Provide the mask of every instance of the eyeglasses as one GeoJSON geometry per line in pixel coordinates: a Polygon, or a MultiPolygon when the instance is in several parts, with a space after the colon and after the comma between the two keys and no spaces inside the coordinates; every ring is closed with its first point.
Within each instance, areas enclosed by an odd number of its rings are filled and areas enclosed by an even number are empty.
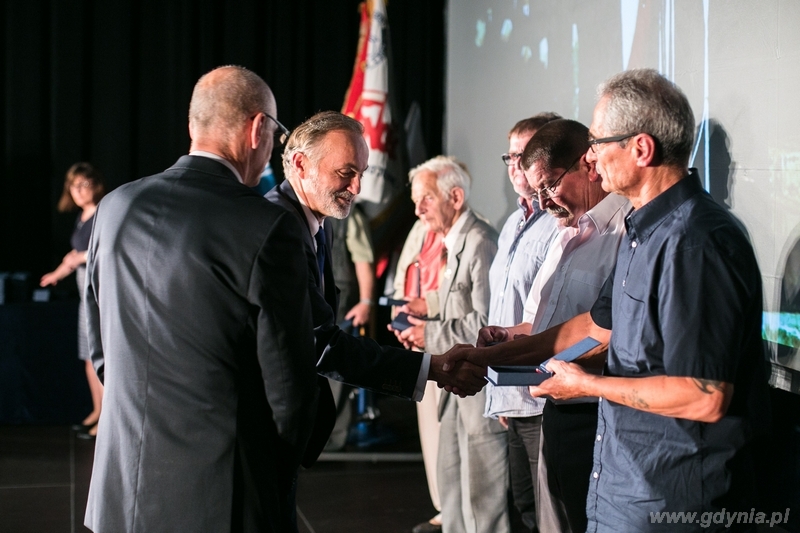
{"type": "Polygon", "coordinates": [[[76,181],[71,183],[69,187],[73,189],[88,189],[92,187],[93,187],[93,183],[90,181],[76,181]]]}
{"type": "Polygon", "coordinates": [[[289,136],[291,132],[282,124],[274,117],[266,113],[265,112],[265,116],[275,122],[278,128],[275,133],[277,139],[280,145],[284,145],[289,136]]]}
{"type": "Polygon", "coordinates": [[[503,161],[506,166],[511,166],[517,162],[521,157],[523,153],[506,153],[501,156],[503,161]]]}
{"type": "Polygon", "coordinates": [[[618,142],[629,138],[634,136],[639,133],[632,133],[630,134],[626,134],[608,137],[596,139],[590,137],[588,141],[590,145],[591,150],[596,153],[596,145],[614,142],[618,142]]]}
{"type": "Polygon", "coordinates": [[[533,193],[533,199],[537,200],[540,198],[551,198],[556,196],[556,192],[560,185],[560,183],[563,179],[571,170],[574,165],[580,160],[583,155],[581,155],[574,161],[567,168],[551,185],[541,188],[533,193]]]}

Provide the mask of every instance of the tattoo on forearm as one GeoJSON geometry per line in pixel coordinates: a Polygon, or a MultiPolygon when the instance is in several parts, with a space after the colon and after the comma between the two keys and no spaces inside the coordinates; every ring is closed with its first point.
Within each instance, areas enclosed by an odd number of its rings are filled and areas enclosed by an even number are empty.
{"type": "Polygon", "coordinates": [[[692,378],[692,380],[701,392],[705,394],[712,394],[715,392],[723,392],[723,382],[719,381],[704,379],[692,378]]]}
{"type": "Polygon", "coordinates": [[[644,399],[640,397],[638,392],[635,388],[629,393],[623,395],[623,399],[625,404],[631,407],[638,409],[646,409],[650,406],[644,399]]]}

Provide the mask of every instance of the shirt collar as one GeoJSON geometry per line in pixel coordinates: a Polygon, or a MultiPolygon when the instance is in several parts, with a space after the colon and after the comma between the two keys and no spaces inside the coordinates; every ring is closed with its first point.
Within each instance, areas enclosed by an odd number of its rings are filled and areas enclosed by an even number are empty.
{"type": "Polygon", "coordinates": [[[454,247],[459,233],[465,224],[467,219],[467,215],[470,213],[470,209],[466,208],[459,216],[444,238],[443,240],[445,248],[449,251],[454,247]]]}
{"type": "Polygon", "coordinates": [[[604,234],[608,229],[611,222],[617,213],[623,210],[628,210],[630,206],[629,202],[626,198],[616,194],[610,193],[602,200],[579,218],[578,225],[582,231],[590,222],[594,224],[600,234],[604,234]]]}
{"type": "MultiPolygon", "coordinates": [[[[322,222],[312,211],[306,204],[301,196],[296,194],[295,190],[295,195],[302,208],[308,224],[308,226],[312,236],[315,236],[319,230],[321,226],[322,222]]],[[[293,185],[290,180],[290,185],[294,186],[293,185]]]]}
{"type": "Polygon", "coordinates": [[[643,242],[656,229],[667,216],[692,196],[703,190],[697,169],[691,168],[688,175],[646,204],[628,215],[625,220],[627,233],[633,238],[643,242]]]}
{"type": "Polygon", "coordinates": [[[240,183],[243,183],[242,177],[238,171],[229,161],[218,155],[210,152],[198,150],[189,151],[189,155],[209,158],[220,162],[233,172],[234,175],[240,183]]]}
{"type": "Polygon", "coordinates": [[[524,227],[525,226],[533,224],[537,220],[547,212],[541,209],[538,202],[531,202],[532,209],[532,213],[528,218],[524,218],[527,212],[526,205],[524,202],[522,197],[517,198],[517,204],[519,208],[521,218],[520,225],[524,227]],[[524,220],[524,224],[522,223],[524,220]]]}

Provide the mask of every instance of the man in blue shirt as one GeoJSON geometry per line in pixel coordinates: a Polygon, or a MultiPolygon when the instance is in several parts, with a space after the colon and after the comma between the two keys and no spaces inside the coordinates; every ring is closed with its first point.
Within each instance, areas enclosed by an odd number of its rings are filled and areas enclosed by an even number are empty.
{"type": "MultiPolygon", "coordinates": [[[[561,117],[554,113],[541,113],[516,123],[509,133],[509,151],[501,157],[508,168],[508,175],[518,199],[519,208],[510,215],[503,226],[498,241],[498,250],[489,272],[491,298],[488,319],[489,324],[500,326],[513,326],[522,322],[524,306],[535,277],[546,255],[550,242],[557,234],[556,220],[539,206],[539,202],[520,165],[522,153],[531,137],[545,124],[561,117]]],[[[531,531],[537,531],[536,499],[539,441],[544,400],[531,397],[526,387],[493,387],[489,382],[486,386],[485,416],[495,418],[508,430],[508,458],[510,479],[514,503],[526,527],[531,531]]]]}
{"type": "Polygon", "coordinates": [[[696,172],[688,170],[695,120],[687,99],[677,86],[653,70],[632,70],[614,76],[601,87],[590,130],[591,148],[586,157],[595,163],[605,189],[627,196],[634,208],[626,220],[627,234],[620,248],[616,268],[591,311],[536,336],[476,351],[462,350],[449,356],[453,360],[466,356],[475,361],[533,364],[589,335],[603,342],[589,357],[609,347],[605,376],[590,375],[576,364],[551,361],[546,367],[556,374],[531,392],[560,399],[588,396],[601,397],[587,511],[590,531],[707,531],[753,527],[744,512],[752,510],[754,484],[749,445],[768,420],[767,388],[761,337],[762,292],[761,277],[753,250],[733,218],[701,188],[696,172]],[[667,523],[662,512],[688,512],[685,522],[667,523]],[[705,519],[717,513],[725,518],[722,523],[705,519]]]}

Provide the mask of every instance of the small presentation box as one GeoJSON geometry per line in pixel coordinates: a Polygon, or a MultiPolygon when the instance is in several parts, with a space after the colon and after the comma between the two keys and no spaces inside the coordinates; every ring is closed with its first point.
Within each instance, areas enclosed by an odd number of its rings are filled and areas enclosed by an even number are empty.
{"type": "MultiPolygon", "coordinates": [[[[554,375],[545,369],[548,360],[538,366],[488,366],[486,379],[494,386],[521,386],[538,385],[554,375]]],[[[553,359],[569,362],[573,361],[582,355],[600,345],[602,343],[590,337],[588,337],[554,356],[553,359]]]]}

